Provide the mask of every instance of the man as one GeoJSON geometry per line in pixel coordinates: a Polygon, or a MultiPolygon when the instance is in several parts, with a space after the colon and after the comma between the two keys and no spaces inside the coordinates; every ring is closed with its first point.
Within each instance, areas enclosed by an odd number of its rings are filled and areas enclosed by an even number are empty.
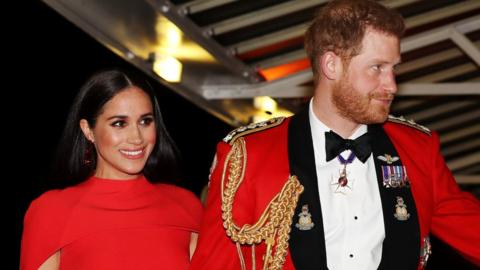
{"type": "Polygon", "coordinates": [[[206,211],[201,229],[198,247],[192,262],[192,269],[255,269],[335,269],[419,269],[424,268],[430,252],[429,234],[432,233],[452,246],[476,264],[480,264],[480,203],[471,195],[460,191],[439,152],[439,137],[427,129],[412,122],[388,116],[391,103],[397,90],[394,71],[400,60],[400,39],[404,31],[404,22],[399,14],[371,0],[340,0],[331,2],[320,11],[306,33],[306,49],[311,62],[315,80],[315,92],[308,109],[288,119],[280,118],[234,130],[218,146],[211,179],[206,211]]]}

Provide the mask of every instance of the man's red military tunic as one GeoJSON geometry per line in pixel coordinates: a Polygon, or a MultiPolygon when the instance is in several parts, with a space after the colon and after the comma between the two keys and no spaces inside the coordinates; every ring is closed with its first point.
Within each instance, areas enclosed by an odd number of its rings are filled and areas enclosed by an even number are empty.
{"type": "MultiPolygon", "coordinates": [[[[280,192],[291,175],[297,175],[304,189],[297,204],[293,219],[286,214],[287,221],[291,226],[298,222],[297,216],[304,202],[308,202],[315,226],[313,230],[301,231],[292,226],[289,236],[289,245],[282,269],[326,269],[326,258],[320,202],[318,196],[318,191],[310,128],[307,114],[303,112],[291,118],[285,119],[276,119],[269,122],[235,130],[222,142],[218,144],[215,165],[211,176],[205,216],[200,232],[199,242],[190,269],[241,269],[241,263],[248,269],[252,269],[252,260],[255,260],[257,270],[262,268],[266,245],[262,242],[252,251],[252,245],[239,245],[241,256],[235,242],[227,236],[222,215],[222,181],[229,182],[229,162],[227,158],[234,144],[240,141],[245,144],[243,176],[241,184],[234,195],[232,213],[234,222],[239,226],[256,223],[274,197],[280,192]]],[[[453,247],[474,263],[480,266],[480,203],[471,195],[460,190],[440,154],[438,136],[420,128],[413,123],[400,119],[391,118],[382,125],[372,125],[368,127],[377,169],[377,175],[382,201],[386,238],[383,244],[382,261],[378,269],[421,269],[428,253],[428,235],[432,233],[453,247]],[[389,188],[382,186],[381,165],[387,165],[375,157],[386,154],[399,155],[399,166],[404,166],[408,175],[409,187],[389,188]],[[395,219],[395,197],[399,195],[405,197],[412,218],[405,222],[395,219]]]]}

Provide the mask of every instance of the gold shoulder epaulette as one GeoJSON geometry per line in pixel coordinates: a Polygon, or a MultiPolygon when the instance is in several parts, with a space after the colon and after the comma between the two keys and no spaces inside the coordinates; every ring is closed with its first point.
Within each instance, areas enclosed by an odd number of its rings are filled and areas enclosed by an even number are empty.
{"type": "Polygon", "coordinates": [[[431,131],[426,127],[416,123],[412,120],[410,119],[406,119],[402,116],[398,117],[392,116],[394,115],[389,115],[388,117],[388,121],[405,125],[416,129],[430,136],[431,135],[431,131]]]}
{"type": "Polygon", "coordinates": [[[242,126],[235,129],[228,134],[223,140],[226,143],[228,143],[232,145],[235,141],[237,139],[246,135],[271,128],[279,125],[284,121],[285,117],[275,117],[277,118],[272,118],[268,120],[256,123],[253,123],[246,126],[242,126]]]}

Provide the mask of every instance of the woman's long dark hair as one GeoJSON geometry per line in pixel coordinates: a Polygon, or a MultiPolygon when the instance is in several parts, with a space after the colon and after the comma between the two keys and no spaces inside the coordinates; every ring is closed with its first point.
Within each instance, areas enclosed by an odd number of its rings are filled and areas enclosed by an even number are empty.
{"type": "Polygon", "coordinates": [[[150,182],[169,182],[175,179],[177,171],[177,160],[179,152],[164,125],[159,105],[154,92],[148,82],[119,70],[105,70],[95,74],[86,81],[75,98],[59,143],[53,169],[53,179],[57,181],[56,187],[65,187],[77,184],[85,180],[93,174],[96,166],[96,153],[94,147],[85,137],[79,125],[80,119],[86,119],[91,128],[95,127],[98,116],[102,113],[104,105],[115,96],[129,87],[135,86],[147,93],[150,98],[153,107],[156,130],[156,144],[145,165],[143,173],[150,182]]]}

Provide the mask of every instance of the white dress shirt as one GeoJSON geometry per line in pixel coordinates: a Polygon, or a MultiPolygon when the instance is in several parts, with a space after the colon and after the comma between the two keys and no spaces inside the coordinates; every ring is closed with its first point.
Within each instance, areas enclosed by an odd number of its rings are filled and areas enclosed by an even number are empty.
{"type": "MultiPolygon", "coordinates": [[[[330,270],[347,270],[377,269],[381,260],[382,250],[382,243],[385,237],[385,233],[381,200],[376,175],[373,155],[371,154],[364,164],[356,158],[346,166],[348,185],[343,188],[337,184],[340,173],[344,167],[337,158],[326,162],[325,143],[325,133],[331,130],[314,115],[311,99],[309,108],[309,120],[311,127],[315,160],[326,246],[327,265],[330,270]]],[[[367,132],[367,125],[361,125],[349,139],[354,139],[367,132]]],[[[351,152],[347,150],[341,153],[346,160],[351,152]]]]}

